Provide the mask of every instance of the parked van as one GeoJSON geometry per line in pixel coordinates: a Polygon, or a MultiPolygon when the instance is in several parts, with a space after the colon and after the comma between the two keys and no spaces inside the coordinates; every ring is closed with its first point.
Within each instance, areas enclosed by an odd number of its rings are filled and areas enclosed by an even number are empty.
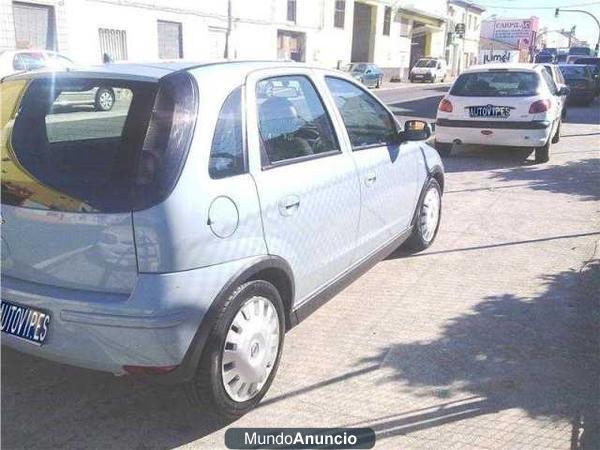
{"type": "Polygon", "coordinates": [[[437,81],[445,81],[447,69],[447,65],[445,60],[440,58],[420,58],[410,71],[409,78],[409,82],[422,81],[428,81],[433,83],[437,81]]]}

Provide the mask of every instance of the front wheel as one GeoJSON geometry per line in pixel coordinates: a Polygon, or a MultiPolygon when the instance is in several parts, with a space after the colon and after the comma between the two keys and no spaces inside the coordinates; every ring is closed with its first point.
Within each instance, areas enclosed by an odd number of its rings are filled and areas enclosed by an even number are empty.
{"type": "Polygon", "coordinates": [[[255,280],[243,284],[237,288],[220,308],[220,312],[205,346],[196,374],[187,387],[192,403],[211,413],[227,419],[235,419],[247,413],[258,404],[269,388],[276,373],[282,350],[285,328],[283,303],[277,290],[272,284],[261,280],[255,280]]]}
{"type": "Polygon", "coordinates": [[[561,121],[559,121],[557,127],[557,129],[553,137],[552,138],[552,144],[559,143],[560,141],[560,137],[561,121]]]}
{"type": "Polygon", "coordinates": [[[550,138],[546,144],[541,147],[536,147],[535,150],[535,162],[538,163],[544,163],[549,161],[549,155],[551,142],[550,138]]]}
{"type": "Polygon", "coordinates": [[[436,141],[435,140],[434,146],[435,148],[442,157],[446,157],[450,156],[452,149],[453,144],[451,143],[444,143],[436,141]]]}
{"type": "Polygon", "coordinates": [[[442,209],[442,194],[440,184],[432,177],[427,183],[424,194],[418,205],[413,230],[405,245],[411,252],[419,252],[429,247],[433,242],[437,234],[440,222],[442,209]]]}

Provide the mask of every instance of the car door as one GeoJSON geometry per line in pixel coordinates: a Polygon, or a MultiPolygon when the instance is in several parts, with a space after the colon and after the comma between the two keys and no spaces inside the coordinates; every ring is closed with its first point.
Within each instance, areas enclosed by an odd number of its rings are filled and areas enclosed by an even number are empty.
{"type": "Polygon", "coordinates": [[[355,257],[359,258],[380,248],[410,226],[417,198],[417,163],[420,151],[417,143],[412,142],[400,143],[398,137],[398,126],[392,115],[373,95],[351,81],[333,76],[326,76],[325,81],[336,104],[338,117],[345,127],[345,138],[355,160],[360,180],[361,194],[361,212],[357,248],[355,257]]]}
{"type": "Polygon", "coordinates": [[[552,120],[556,122],[553,125],[552,137],[555,130],[558,125],[558,120],[560,119],[562,110],[564,106],[564,101],[563,97],[559,93],[559,89],[556,84],[547,68],[544,68],[541,70],[543,82],[551,95],[554,97],[556,105],[555,106],[553,101],[551,108],[553,114],[552,120]]]}
{"type": "Polygon", "coordinates": [[[342,149],[331,119],[309,69],[292,68],[266,70],[252,73],[247,79],[248,109],[248,139],[250,163],[259,195],[266,244],[269,253],[284,258],[289,264],[294,274],[296,291],[295,300],[297,305],[346,270],[350,263],[357,233],[360,210],[360,191],[358,177],[352,155],[342,149]],[[275,88],[268,90],[262,87],[268,82],[275,88]]]}

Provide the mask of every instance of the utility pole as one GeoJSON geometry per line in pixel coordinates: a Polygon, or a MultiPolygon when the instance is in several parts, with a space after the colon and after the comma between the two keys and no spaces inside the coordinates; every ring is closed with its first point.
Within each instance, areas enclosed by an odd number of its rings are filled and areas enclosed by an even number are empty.
{"type": "Polygon", "coordinates": [[[232,0],[227,0],[227,29],[225,39],[224,59],[229,59],[230,55],[230,45],[232,26],[232,0]]]}
{"type": "Polygon", "coordinates": [[[597,26],[598,26],[598,38],[595,47],[595,56],[598,56],[599,51],[600,47],[600,22],[596,16],[591,13],[587,11],[583,10],[568,9],[556,8],[555,11],[555,17],[559,17],[559,12],[574,12],[581,13],[585,14],[589,16],[595,21],[597,26]]]}

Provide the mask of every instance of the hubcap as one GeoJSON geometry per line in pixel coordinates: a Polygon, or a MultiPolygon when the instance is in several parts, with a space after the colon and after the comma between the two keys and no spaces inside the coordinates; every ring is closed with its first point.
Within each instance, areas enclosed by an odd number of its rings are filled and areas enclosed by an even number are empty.
{"type": "Polygon", "coordinates": [[[247,300],[234,317],[227,334],[223,350],[222,365],[222,380],[226,392],[232,400],[239,402],[247,401],[258,394],[272,371],[278,353],[280,333],[279,320],[277,312],[271,301],[267,298],[256,296],[247,300]]]}
{"type": "Polygon", "coordinates": [[[109,109],[112,105],[113,101],[112,97],[110,93],[105,91],[104,93],[103,91],[99,97],[99,102],[102,108],[105,109],[109,109]]]}
{"type": "Polygon", "coordinates": [[[427,243],[433,239],[439,220],[440,206],[440,196],[439,191],[432,186],[427,192],[423,202],[420,216],[422,235],[423,238],[427,243]]]}

